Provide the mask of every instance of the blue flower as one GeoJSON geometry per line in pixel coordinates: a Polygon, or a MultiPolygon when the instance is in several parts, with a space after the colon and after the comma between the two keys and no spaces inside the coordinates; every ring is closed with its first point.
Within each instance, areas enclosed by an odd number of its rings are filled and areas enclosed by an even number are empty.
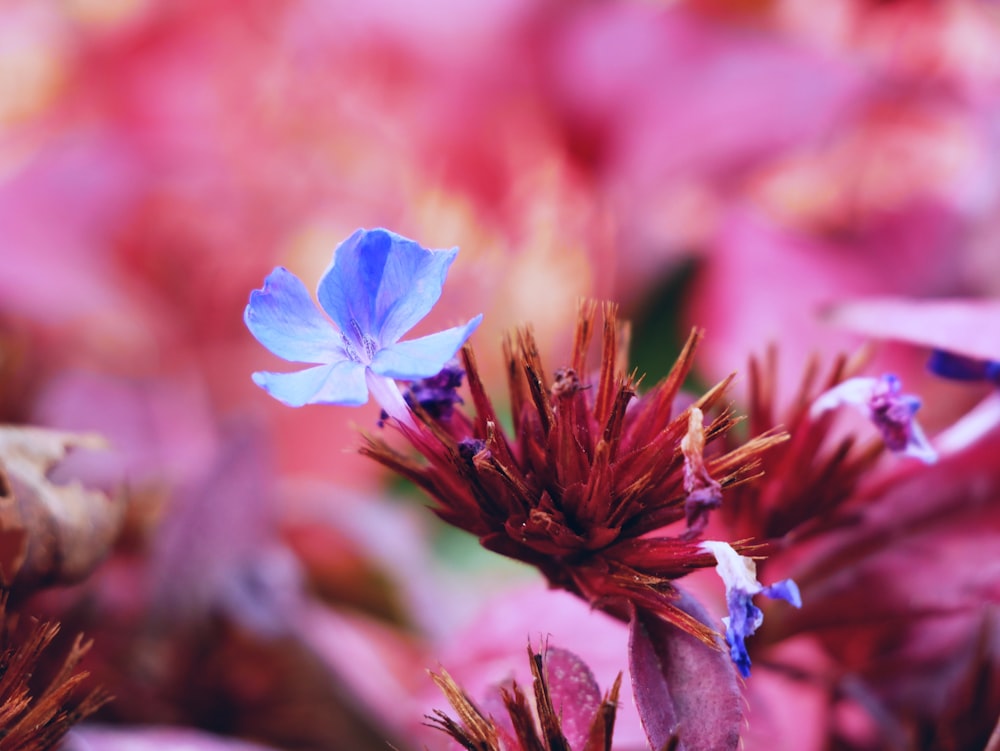
{"type": "Polygon", "coordinates": [[[880,432],[886,445],[891,451],[914,457],[930,465],[937,460],[937,454],[914,417],[921,404],[919,397],[901,393],[901,383],[899,378],[891,374],[886,374],[879,378],[869,377],[859,377],[846,380],[819,396],[811,407],[811,414],[814,418],[826,411],[847,404],[853,405],[866,415],[880,432]]]}
{"type": "Polygon", "coordinates": [[[726,586],[726,597],[729,617],[722,619],[726,627],[726,639],[730,649],[731,658],[744,678],[749,678],[751,663],[745,644],[745,639],[753,634],[763,622],[763,612],[752,603],[753,596],[760,594],[773,599],[782,599],[796,607],[801,608],[801,598],[797,585],[790,578],[765,587],[756,580],[756,565],[751,558],[739,555],[728,543],[717,541],[705,541],[699,546],[714,555],[717,562],[716,570],[726,586]]]}
{"type": "Polygon", "coordinates": [[[446,274],[458,250],[427,250],[415,242],[384,229],[359,230],[354,233],[337,248],[332,262],[318,283],[317,296],[324,313],[317,308],[301,280],[286,269],[278,266],[266,279],[263,288],[252,292],[243,317],[250,332],[273,353],[292,362],[316,364],[292,373],[254,372],[252,380],[279,401],[294,407],[316,403],[358,406],[367,403],[370,390],[389,415],[408,421],[406,405],[393,379],[416,380],[437,375],[483,320],[481,314],[462,326],[403,342],[398,340],[428,313],[439,299],[446,274]]]}

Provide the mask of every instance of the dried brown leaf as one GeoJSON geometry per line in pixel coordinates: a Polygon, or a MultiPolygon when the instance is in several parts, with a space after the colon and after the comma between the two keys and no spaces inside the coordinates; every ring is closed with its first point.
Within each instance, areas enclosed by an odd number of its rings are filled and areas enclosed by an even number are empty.
{"type": "Polygon", "coordinates": [[[104,439],[95,434],[79,434],[31,427],[0,426],[0,585],[20,596],[41,587],[76,582],[87,576],[109,551],[123,524],[125,503],[123,498],[113,498],[102,492],[85,488],[78,480],[61,485],[49,479],[49,473],[64,457],[71,448],[101,449],[107,446],[104,439]]]}

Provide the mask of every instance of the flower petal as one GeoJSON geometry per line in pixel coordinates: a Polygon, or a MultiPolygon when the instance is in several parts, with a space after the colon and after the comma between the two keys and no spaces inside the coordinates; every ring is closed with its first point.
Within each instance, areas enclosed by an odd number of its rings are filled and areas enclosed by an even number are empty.
{"type": "Polygon", "coordinates": [[[760,593],[771,599],[780,599],[785,601],[797,608],[801,608],[802,604],[801,595],[797,585],[792,579],[785,579],[768,586],[762,588],[760,593]]]}
{"type": "Polygon", "coordinates": [[[368,402],[368,391],[365,379],[365,368],[362,364],[346,359],[327,365],[323,365],[291,373],[254,372],[253,381],[275,398],[289,406],[298,407],[307,404],[334,404],[350,406],[358,406],[368,402]]]}
{"type": "Polygon", "coordinates": [[[393,247],[394,234],[381,229],[371,230],[358,229],[337,247],[330,265],[320,279],[317,290],[317,296],[322,307],[357,347],[362,345],[361,334],[372,335],[376,329],[375,301],[382,278],[386,260],[393,247]]]}
{"type": "Polygon", "coordinates": [[[699,547],[713,554],[716,559],[717,565],[716,570],[726,586],[727,592],[738,590],[746,592],[752,595],[760,591],[761,586],[756,577],[756,564],[752,558],[740,555],[726,542],[710,540],[700,542],[699,547]]]}
{"type": "Polygon", "coordinates": [[[402,380],[414,380],[431,377],[440,372],[479,325],[482,320],[482,315],[478,315],[463,326],[455,327],[423,337],[394,344],[378,351],[371,365],[371,370],[376,374],[402,380]]]}
{"type": "Polygon", "coordinates": [[[834,324],[866,335],[905,341],[984,360],[1000,360],[1000,299],[944,299],[924,300],[897,298],[869,298],[839,305],[829,311],[828,318],[834,324]]]}
{"type": "Polygon", "coordinates": [[[927,464],[934,464],[938,458],[938,452],[931,444],[919,423],[914,420],[909,423],[909,428],[906,442],[900,453],[920,460],[927,464]]]}
{"type": "Polygon", "coordinates": [[[438,301],[449,269],[458,252],[458,247],[445,250],[426,250],[414,242],[400,238],[395,251],[387,261],[377,300],[379,341],[386,345],[396,342],[418,322],[424,318],[438,301]]]}
{"type": "Polygon", "coordinates": [[[820,395],[813,403],[810,410],[810,416],[816,420],[822,413],[849,404],[867,411],[868,403],[880,380],[873,377],[855,377],[844,381],[820,395]]]}
{"type": "Polygon", "coordinates": [[[929,464],[937,460],[937,454],[914,418],[921,405],[919,397],[903,393],[899,378],[891,374],[886,374],[879,378],[862,377],[849,379],[839,384],[818,397],[811,406],[810,415],[814,420],[825,411],[847,404],[852,405],[868,418],[880,432],[887,448],[892,451],[917,458],[929,464]]]}
{"type": "Polygon", "coordinates": [[[722,619],[726,627],[726,640],[730,648],[730,656],[743,678],[749,678],[751,670],[751,661],[744,641],[754,634],[763,622],[763,612],[753,604],[751,594],[742,590],[732,589],[727,594],[727,607],[730,615],[722,619]]]}
{"type": "Polygon", "coordinates": [[[362,336],[367,335],[383,346],[391,345],[428,313],[439,298],[448,269],[457,254],[457,248],[439,251],[427,250],[414,241],[384,229],[363,230],[359,229],[337,248],[333,262],[319,282],[318,295],[321,305],[348,336],[356,340],[356,345],[363,347],[362,336]]]}
{"type": "Polygon", "coordinates": [[[764,588],[756,579],[756,563],[749,557],[740,555],[727,543],[719,541],[704,541],[699,546],[714,555],[717,562],[716,570],[726,587],[726,599],[729,616],[722,619],[726,627],[726,640],[730,648],[730,656],[744,679],[750,676],[751,661],[745,645],[745,639],[754,634],[763,622],[763,612],[753,604],[752,597],[759,593],[774,599],[782,599],[797,607],[801,607],[801,598],[797,585],[790,578],[764,588]]]}
{"type": "Polygon", "coordinates": [[[244,313],[245,323],[255,338],[276,355],[293,362],[321,363],[341,359],[344,355],[340,334],[319,310],[300,279],[283,267],[276,267],[266,279],[262,288],[252,292],[244,313]]]}

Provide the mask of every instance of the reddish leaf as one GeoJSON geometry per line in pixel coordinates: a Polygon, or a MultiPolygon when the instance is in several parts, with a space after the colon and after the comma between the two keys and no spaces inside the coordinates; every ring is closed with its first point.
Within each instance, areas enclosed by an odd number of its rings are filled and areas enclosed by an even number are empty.
{"type": "Polygon", "coordinates": [[[561,719],[561,730],[571,749],[583,749],[586,745],[591,725],[602,703],[601,692],[590,669],[579,657],[565,649],[549,647],[544,652],[544,670],[553,707],[561,719]]]}
{"type": "MultiPolygon", "coordinates": [[[[742,701],[734,667],[722,641],[718,640],[719,649],[713,649],[689,634],[646,611],[636,608],[632,612],[629,647],[631,676],[637,708],[649,741],[654,750],[666,748],[678,742],[678,751],[720,751],[738,748],[742,713],[742,701]]],[[[683,593],[675,605],[702,622],[710,624],[710,618],[693,598],[683,593]]]]}

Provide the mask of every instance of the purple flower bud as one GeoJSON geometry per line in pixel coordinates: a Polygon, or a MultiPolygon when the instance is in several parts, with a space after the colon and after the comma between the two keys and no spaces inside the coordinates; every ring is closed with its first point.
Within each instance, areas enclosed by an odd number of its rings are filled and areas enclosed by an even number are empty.
{"type": "Polygon", "coordinates": [[[863,413],[879,430],[887,447],[894,452],[908,455],[932,465],[937,459],[937,454],[913,416],[922,404],[918,397],[901,393],[901,383],[899,377],[887,373],[880,378],[860,377],[846,380],[819,396],[812,405],[811,414],[814,418],[827,411],[845,404],[853,405],[863,413]]]}
{"type": "Polygon", "coordinates": [[[404,398],[411,407],[417,404],[427,412],[429,416],[437,420],[446,420],[450,418],[455,404],[464,403],[456,391],[462,384],[465,373],[456,360],[450,360],[438,374],[413,382],[404,393],[404,398]]]}

